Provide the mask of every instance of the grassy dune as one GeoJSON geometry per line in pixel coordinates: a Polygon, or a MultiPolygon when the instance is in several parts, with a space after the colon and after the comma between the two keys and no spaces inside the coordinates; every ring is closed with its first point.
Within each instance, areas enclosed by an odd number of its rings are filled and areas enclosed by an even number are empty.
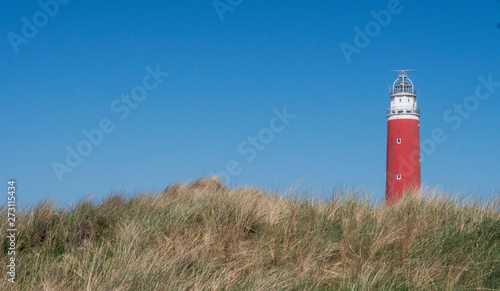
{"type": "Polygon", "coordinates": [[[215,180],[203,179],[188,185],[174,185],[155,195],[141,195],[130,198],[115,194],[98,203],[85,200],[68,210],[58,209],[50,202],[40,204],[18,218],[17,285],[6,282],[7,251],[5,208],[0,224],[2,234],[0,258],[3,272],[0,276],[0,290],[24,290],[390,290],[500,290],[500,219],[499,204],[492,202],[485,206],[465,205],[451,199],[437,198],[428,193],[421,198],[407,198],[396,206],[373,205],[353,194],[346,193],[324,202],[285,198],[249,188],[228,189],[215,180]]]}

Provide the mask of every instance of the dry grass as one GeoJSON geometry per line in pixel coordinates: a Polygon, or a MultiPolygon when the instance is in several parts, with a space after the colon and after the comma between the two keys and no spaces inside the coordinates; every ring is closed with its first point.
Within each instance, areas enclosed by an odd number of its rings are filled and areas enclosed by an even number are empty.
{"type": "MultiPolygon", "coordinates": [[[[279,197],[251,188],[228,189],[213,179],[201,179],[189,185],[175,185],[156,195],[145,195],[128,198],[114,194],[98,204],[85,199],[70,210],[56,209],[52,203],[42,203],[18,218],[17,285],[7,284],[5,272],[0,276],[0,288],[16,290],[375,290],[489,290],[500,289],[500,224],[499,203],[493,201],[483,206],[425,193],[422,198],[406,198],[396,206],[370,205],[367,200],[348,193],[324,202],[279,197]]],[[[7,240],[3,235],[0,262],[4,267],[7,263],[7,240]]],[[[6,233],[6,219],[1,219],[1,232],[6,233]]]]}

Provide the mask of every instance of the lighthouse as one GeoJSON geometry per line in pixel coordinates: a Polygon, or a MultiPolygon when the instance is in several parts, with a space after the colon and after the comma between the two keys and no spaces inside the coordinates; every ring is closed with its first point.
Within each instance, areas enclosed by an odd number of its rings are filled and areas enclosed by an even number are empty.
{"type": "Polygon", "coordinates": [[[420,158],[420,139],[419,135],[420,125],[419,121],[420,115],[420,111],[417,105],[417,95],[413,83],[407,75],[407,72],[412,70],[394,70],[399,73],[399,77],[395,80],[389,93],[391,101],[390,106],[387,110],[387,117],[388,121],[387,132],[387,149],[386,172],[386,203],[397,203],[407,191],[415,190],[419,191],[421,183],[420,158]]]}

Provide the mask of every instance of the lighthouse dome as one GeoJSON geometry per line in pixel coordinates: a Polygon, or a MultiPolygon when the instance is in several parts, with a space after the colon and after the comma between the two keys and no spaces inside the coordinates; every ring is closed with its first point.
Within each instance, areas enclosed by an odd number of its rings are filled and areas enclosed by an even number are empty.
{"type": "Polygon", "coordinates": [[[416,93],[414,89],[413,83],[403,72],[396,80],[393,85],[392,89],[390,93],[391,95],[401,93],[417,94],[416,93]]]}

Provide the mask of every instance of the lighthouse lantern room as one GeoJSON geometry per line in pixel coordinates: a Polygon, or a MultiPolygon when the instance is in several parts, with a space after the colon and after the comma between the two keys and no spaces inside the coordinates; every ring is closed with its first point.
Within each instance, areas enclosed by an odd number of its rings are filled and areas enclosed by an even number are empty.
{"type": "Polygon", "coordinates": [[[396,70],[400,75],[393,84],[389,94],[391,101],[391,106],[387,110],[388,125],[387,144],[386,187],[386,202],[391,203],[398,202],[404,194],[410,191],[419,191],[421,182],[420,165],[420,147],[419,126],[420,111],[417,105],[417,93],[411,80],[406,73],[414,70],[396,70]]]}

